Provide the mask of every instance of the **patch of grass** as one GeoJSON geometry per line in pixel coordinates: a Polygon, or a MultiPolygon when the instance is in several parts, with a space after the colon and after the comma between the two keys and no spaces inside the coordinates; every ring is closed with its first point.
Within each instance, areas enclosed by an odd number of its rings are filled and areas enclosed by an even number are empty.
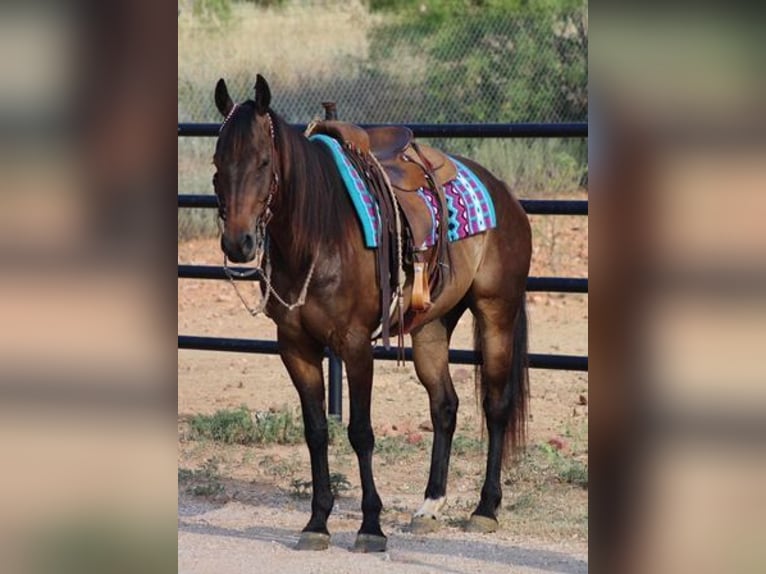
{"type": "Polygon", "coordinates": [[[296,473],[300,466],[297,458],[293,456],[288,459],[277,458],[275,455],[268,455],[263,457],[259,465],[267,475],[280,478],[286,478],[291,477],[296,473]]]}
{"type": "Polygon", "coordinates": [[[220,494],[224,491],[224,487],[220,480],[221,478],[218,466],[219,462],[217,458],[210,458],[199,468],[194,470],[181,468],[178,469],[178,481],[179,485],[186,484],[185,491],[196,496],[214,496],[220,494]]]}
{"type": "Polygon", "coordinates": [[[588,466],[576,459],[570,459],[569,463],[560,470],[558,476],[567,483],[587,488],[588,484],[588,466]]]}
{"type": "Polygon", "coordinates": [[[328,426],[329,444],[339,447],[344,451],[352,452],[353,450],[348,439],[347,432],[347,428],[341,420],[331,415],[328,419],[328,426]]]}
{"type": "Polygon", "coordinates": [[[234,410],[220,410],[212,415],[195,415],[190,421],[190,439],[197,440],[205,439],[228,444],[248,444],[254,441],[254,422],[249,410],[244,406],[234,410]]]}
{"type": "MultiPolygon", "coordinates": [[[[351,489],[351,485],[346,475],[342,473],[330,473],[330,484],[331,492],[337,497],[351,489]]],[[[300,499],[310,498],[312,494],[312,482],[309,480],[304,480],[297,478],[291,482],[291,488],[290,495],[295,498],[302,498],[300,499]]]]}
{"type": "Polygon", "coordinates": [[[350,490],[351,489],[351,485],[346,475],[342,473],[330,473],[330,484],[331,490],[336,497],[350,490]]]}
{"type": "Polygon", "coordinates": [[[409,456],[420,450],[419,446],[409,443],[405,436],[387,436],[376,439],[375,450],[375,455],[380,456],[385,463],[390,464],[409,456]]]}
{"type": "MultiPolygon", "coordinates": [[[[222,409],[211,415],[196,414],[189,421],[188,440],[209,440],[225,444],[259,445],[276,444],[304,444],[304,430],[302,418],[298,409],[285,406],[278,410],[260,411],[251,411],[247,406],[243,405],[236,409],[222,409]]],[[[328,444],[340,446],[341,454],[352,452],[344,424],[333,417],[328,417],[328,444]]]]}
{"type": "Polygon", "coordinates": [[[481,439],[460,434],[456,434],[453,439],[452,446],[452,454],[460,456],[471,454],[476,454],[484,452],[484,443],[481,439]]]}
{"type": "Polygon", "coordinates": [[[512,140],[499,140],[487,139],[472,143],[475,149],[469,151],[471,157],[484,165],[510,186],[519,197],[549,199],[556,197],[565,198],[578,189],[587,165],[576,159],[584,153],[580,148],[586,144],[563,139],[549,138],[550,139],[512,140]]]}
{"type": "Polygon", "coordinates": [[[527,450],[518,465],[515,466],[505,483],[510,485],[519,482],[527,482],[538,486],[552,482],[565,483],[587,488],[588,484],[588,468],[587,464],[571,455],[563,452],[548,443],[540,443],[527,450]]]}
{"type": "Polygon", "coordinates": [[[254,416],[255,436],[253,442],[261,444],[301,444],[304,440],[304,433],[301,418],[294,409],[284,407],[278,411],[255,412],[254,416]]]}
{"type": "Polygon", "coordinates": [[[305,480],[297,478],[292,480],[291,487],[290,496],[301,499],[310,498],[312,493],[312,482],[309,480],[305,480]]]}
{"type": "Polygon", "coordinates": [[[236,409],[228,409],[220,410],[212,415],[195,415],[190,422],[190,439],[195,440],[210,440],[227,444],[298,444],[303,442],[303,426],[300,418],[292,408],[284,407],[278,411],[252,412],[244,405],[236,409]]]}

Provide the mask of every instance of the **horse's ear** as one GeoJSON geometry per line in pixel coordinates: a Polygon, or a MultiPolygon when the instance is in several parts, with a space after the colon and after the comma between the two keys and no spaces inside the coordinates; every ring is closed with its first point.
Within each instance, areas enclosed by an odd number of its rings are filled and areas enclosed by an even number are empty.
{"type": "Polygon", "coordinates": [[[262,75],[257,74],[254,90],[255,90],[255,98],[256,110],[258,114],[265,114],[269,108],[271,99],[270,89],[267,82],[262,75]]]}
{"type": "Polygon", "coordinates": [[[217,108],[223,117],[227,117],[231,111],[234,105],[227,88],[225,81],[221,78],[217,82],[215,90],[215,103],[217,108]]]}

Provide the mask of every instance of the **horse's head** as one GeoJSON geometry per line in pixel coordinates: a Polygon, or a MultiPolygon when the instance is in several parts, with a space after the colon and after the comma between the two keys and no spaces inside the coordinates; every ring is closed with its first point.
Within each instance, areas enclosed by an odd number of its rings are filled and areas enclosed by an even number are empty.
{"type": "Polygon", "coordinates": [[[218,109],[225,118],[219,133],[214,156],[215,173],[213,183],[219,206],[219,213],[224,225],[220,246],[228,258],[236,262],[247,262],[255,258],[258,235],[271,217],[270,207],[279,185],[273,121],[269,112],[270,96],[269,86],[262,76],[258,74],[255,86],[255,98],[239,104],[233,103],[223,78],[219,80],[215,89],[215,102],[218,109]]]}

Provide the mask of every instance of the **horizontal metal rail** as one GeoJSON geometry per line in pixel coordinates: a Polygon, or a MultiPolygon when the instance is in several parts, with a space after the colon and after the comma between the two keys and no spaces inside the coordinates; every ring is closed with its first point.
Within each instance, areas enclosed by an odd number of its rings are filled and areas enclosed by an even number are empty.
{"type": "MultiPolygon", "coordinates": [[[[413,131],[415,137],[428,138],[588,138],[588,125],[585,121],[553,124],[533,123],[477,124],[404,124],[413,131]]],[[[270,341],[178,335],[178,348],[268,354],[278,354],[278,345],[276,341],[270,341]]],[[[588,215],[588,202],[580,200],[519,200],[528,215],[588,215]]],[[[528,354],[530,368],[588,371],[588,356],[537,354],[528,354]]],[[[553,291],[575,293],[588,293],[588,280],[583,278],[529,277],[527,284],[527,291],[553,291]]],[[[341,361],[327,349],[325,354],[330,360],[329,394],[328,411],[333,416],[341,417],[341,361]]],[[[226,278],[222,267],[212,266],[178,265],[178,278],[221,279],[226,278]]],[[[178,137],[217,137],[220,127],[220,123],[178,123],[178,137]]],[[[190,195],[178,194],[178,208],[217,208],[217,199],[212,195],[190,195]]],[[[481,354],[470,350],[449,350],[449,361],[454,364],[478,364],[481,360],[481,354]]],[[[374,359],[396,360],[398,351],[377,346],[373,350],[374,359]]],[[[404,353],[405,359],[412,360],[412,348],[405,348],[404,353]]],[[[292,124],[299,130],[305,130],[306,124],[292,124]]],[[[359,124],[365,128],[387,124],[359,124]]]]}
{"type": "MultiPolygon", "coordinates": [[[[278,354],[278,345],[276,341],[210,337],[198,336],[178,335],[178,349],[184,349],[263,354],[278,354]]],[[[588,371],[588,356],[535,354],[529,353],[528,358],[530,368],[576,371],[588,371]]],[[[470,350],[450,349],[449,354],[449,360],[450,364],[473,365],[481,364],[481,353],[470,350]]],[[[373,351],[374,358],[380,360],[397,360],[397,350],[393,348],[387,350],[381,346],[374,346],[373,351]]],[[[408,347],[404,349],[405,360],[412,361],[412,349],[408,347]]],[[[325,356],[329,358],[332,354],[326,349],[325,356]]]]}
{"type": "MultiPolygon", "coordinates": [[[[527,283],[527,291],[534,292],[546,291],[568,293],[588,293],[588,278],[547,277],[529,277],[527,283]]],[[[186,279],[222,280],[228,278],[222,266],[179,264],[178,269],[178,279],[186,279]]],[[[259,279],[258,273],[245,277],[233,277],[235,281],[255,281],[259,279]]],[[[236,272],[252,272],[253,268],[239,266],[231,268],[236,272]]]]}
{"type": "MultiPolygon", "coordinates": [[[[588,200],[522,200],[519,201],[528,215],[588,215],[588,200]]],[[[177,208],[218,208],[217,198],[213,195],[209,195],[199,194],[195,195],[189,194],[178,194],[177,208]]]]}
{"type": "MultiPolygon", "coordinates": [[[[423,123],[401,124],[357,124],[361,127],[366,128],[388,125],[403,125],[410,128],[413,132],[415,137],[429,138],[588,138],[588,122],[548,123],[529,123],[451,124],[431,124],[423,123]]],[[[178,137],[216,137],[220,129],[221,123],[178,123],[178,137]]],[[[292,124],[297,130],[305,131],[307,124],[292,124]]]]}

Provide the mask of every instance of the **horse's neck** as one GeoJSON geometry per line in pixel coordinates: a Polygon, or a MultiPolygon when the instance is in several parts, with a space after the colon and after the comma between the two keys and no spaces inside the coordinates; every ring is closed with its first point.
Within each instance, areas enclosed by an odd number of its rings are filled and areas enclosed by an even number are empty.
{"type": "MultiPolygon", "coordinates": [[[[269,226],[269,234],[276,250],[274,254],[291,276],[304,274],[310,262],[294,256],[296,244],[296,237],[301,227],[308,227],[310,222],[300,221],[300,213],[305,217],[314,214],[318,217],[319,211],[327,208],[319,203],[324,200],[316,187],[336,178],[325,170],[335,169],[334,165],[322,161],[315,155],[320,153],[303,135],[280,119],[278,126],[279,140],[277,144],[281,174],[280,191],[282,197],[278,199],[274,212],[273,224],[269,226]],[[297,161],[306,162],[310,167],[312,173],[306,174],[304,165],[299,169],[292,163],[297,161]]],[[[320,248],[321,236],[313,247],[320,248]]]]}

